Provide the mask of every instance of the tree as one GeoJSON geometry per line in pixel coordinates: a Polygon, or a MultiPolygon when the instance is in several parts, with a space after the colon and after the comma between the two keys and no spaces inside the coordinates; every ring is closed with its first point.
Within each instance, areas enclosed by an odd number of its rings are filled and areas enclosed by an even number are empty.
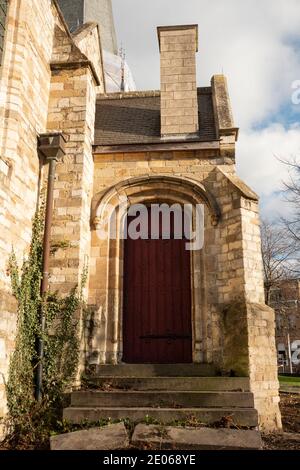
{"type": "Polygon", "coordinates": [[[272,223],[267,220],[263,220],[261,226],[262,250],[266,298],[266,303],[270,305],[270,297],[271,291],[283,281],[295,277],[294,269],[295,267],[295,258],[297,254],[298,247],[296,242],[285,224],[281,223],[272,223]]]}
{"type": "Polygon", "coordinates": [[[290,340],[291,322],[293,319],[295,311],[295,307],[298,297],[298,285],[295,281],[300,275],[300,160],[295,159],[291,161],[280,161],[288,167],[289,177],[285,184],[285,200],[290,203],[291,212],[289,218],[283,218],[277,223],[264,220],[261,227],[263,264],[264,270],[265,283],[266,303],[275,309],[278,335],[284,338],[285,347],[288,353],[287,357],[290,371],[292,374],[293,368],[291,354],[291,344],[290,340]]]}
{"type": "Polygon", "coordinates": [[[283,223],[289,238],[293,240],[296,250],[294,262],[292,268],[295,277],[300,277],[300,157],[287,161],[282,159],[282,163],[288,167],[289,179],[284,183],[285,189],[285,198],[290,203],[292,210],[292,215],[288,218],[283,218],[283,223]]]}
{"type": "Polygon", "coordinates": [[[287,359],[291,374],[293,370],[291,356],[290,333],[291,322],[293,310],[293,301],[297,296],[295,293],[295,284],[293,280],[295,277],[295,258],[298,253],[298,248],[297,243],[287,227],[286,223],[273,224],[265,220],[261,224],[262,250],[265,284],[265,291],[266,303],[274,309],[276,313],[276,325],[278,334],[285,338],[285,342],[288,354],[287,359]]]}

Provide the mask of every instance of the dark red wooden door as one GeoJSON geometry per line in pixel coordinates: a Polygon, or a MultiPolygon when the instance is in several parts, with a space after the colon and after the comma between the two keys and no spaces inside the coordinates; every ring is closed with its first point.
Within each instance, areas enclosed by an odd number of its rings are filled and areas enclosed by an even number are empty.
{"type": "Polygon", "coordinates": [[[163,240],[160,230],[160,238],[156,240],[133,240],[129,238],[124,241],[124,303],[123,348],[124,352],[123,361],[129,363],[192,363],[191,295],[190,252],[185,249],[186,241],[172,238],[168,240],[163,240]]]}

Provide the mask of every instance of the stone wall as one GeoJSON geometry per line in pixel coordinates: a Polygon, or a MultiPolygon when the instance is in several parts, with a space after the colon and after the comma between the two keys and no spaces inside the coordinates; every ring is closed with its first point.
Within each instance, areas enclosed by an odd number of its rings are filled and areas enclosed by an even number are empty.
{"type": "Polygon", "coordinates": [[[81,278],[89,264],[91,241],[90,218],[94,168],[92,151],[95,123],[96,95],[97,91],[103,91],[104,85],[98,27],[92,24],[75,39],[74,43],[61,32],[61,39],[55,47],[55,63],[52,62],[53,70],[50,89],[47,127],[49,131],[62,131],[67,138],[66,147],[66,155],[57,163],[54,190],[54,209],[52,231],[52,243],[58,247],[51,259],[51,275],[50,284],[52,289],[58,291],[64,295],[81,283],[81,278]],[[68,65],[68,60],[73,64],[71,71],[68,65]],[[87,56],[83,56],[82,52],[87,52],[87,56]]]}
{"type": "MultiPolygon", "coordinates": [[[[225,170],[229,175],[234,173],[234,167],[231,160],[226,163],[213,151],[196,151],[100,155],[95,155],[94,190],[95,199],[109,189],[124,181],[143,176],[161,176],[191,178],[204,184],[215,197],[222,213],[222,219],[218,226],[214,227],[208,212],[206,210],[205,246],[194,275],[197,286],[201,291],[198,298],[198,304],[195,308],[200,308],[203,319],[203,325],[199,326],[202,332],[196,331],[197,339],[197,352],[194,356],[194,360],[198,361],[213,362],[223,369],[223,345],[222,318],[219,307],[229,301],[231,292],[243,294],[244,285],[241,226],[239,210],[232,211],[232,201],[239,198],[239,194],[232,195],[232,184],[224,175],[216,170],[216,164],[225,170]]],[[[99,334],[102,338],[107,328],[106,321],[110,313],[106,298],[110,267],[106,258],[114,259],[116,247],[110,255],[108,246],[104,242],[100,242],[94,229],[92,235],[92,248],[90,270],[89,304],[95,306],[98,317],[93,319],[98,324],[99,334]]],[[[106,361],[105,350],[101,350],[100,342],[95,337],[92,342],[100,351],[100,361],[106,361]]],[[[160,190],[169,192],[164,184],[160,190]]]]}
{"type": "MultiPolygon", "coordinates": [[[[165,178],[182,178],[182,189],[186,178],[190,178],[204,185],[213,197],[221,212],[221,218],[216,226],[209,210],[205,210],[205,236],[204,247],[199,257],[193,253],[193,289],[194,305],[193,309],[194,335],[194,361],[214,363],[223,374],[233,373],[239,376],[250,376],[251,386],[255,396],[255,404],[259,413],[261,426],[268,430],[278,429],[281,425],[278,404],[278,387],[273,323],[274,313],[264,305],[264,298],[257,197],[236,175],[232,160],[220,158],[216,150],[208,151],[198,151],[95,155],[94,188],[94,201],[93,214],[98,203],[109,190],[116,191],[110,202],[117,205],[117,196],[124,195],[132,203],[144,194],[148,201],[172,196],[172,186],[165,178]],[[134,191],[129,182],[144,176],[149,186],[141,182],[134,191]],[[153,185],[150,179],[157,176],[162,183],[153,185]],[[128,188],[123,192],[120,185],[128,180],[128,188]]],[[[95,223],[92,217],[92,246],[90,268],[89,301],[90,309],[90,328],[87,333],[88,354],[87,364],[92,365],[103,362],[118,362],[122,356],[122,244],[98,240],[95,223]]]]}
{"type": "Polygon", "coordinates": [[[42,0],[38,2],[31,0],[24,2],[17,0],[12,0],[9,7],[7,33],[3,62],[0,89],[1,98],[0,115],[0,156],[2,163],[0,174],[1,182],[0,205],[1,211],[0,254],[0,283],[7,286],[6,269],[7,256],[13,244],[20,259],[29,242],[31,234],[31,220],[36,206],[39,172],[39,161],[37,153],[37,135],[46,131],[48,101],[51,71],[49,66],[52,50],[54,23],[50,0],[42,0]],[[6,172],[4,163],[8,166],[6,172]]]}
{"type": "MultiPolygon", "coordinates": [[[[215,150],[209,151],[198,151],[143,153],[127,154],[95,155],[94,187],[93,192],[96,206],[98,197],[106,191],[125,181],[139,177],[174,177],[191,178],[210,186],[209,179],[215,180],[213,172],[217,165],[223,164],[230,174],[235,170],[230,159],[226,165],[215,150]]],[[[119,262],[114,259],[118,250],[118,259],[122,261],[121,247],[111,245],[99,240],[93,225],[90,270],[89,303],[92,307],[93,323],[95,327],[94,334],[90,333],[90,362],[95,362],[117,361],[120,356],[121,342],[118,347],[118,340],[111,343],[105,339],[107,334],[113,336],[120,335],[121,321],[117,320],[121,300],[115,296],[122,295],[122,287],[118,287],[118,294],[112,277],[117,276],[114,264],[119,262]],[[114,327],[119,333],[109,332],[109,316],[115,312],[114,327]],[[108,288],[110,278],[112,282],[112,287],[108,288]]],[[[215,313],[216,295],[215,288],[208,301],[209,290],[204,292],[204,288],[200,284],[201,270],[206,272],[207,284],[215,287],[217,266],[212,265],[217,253],[223,249],[215,245],[215,234],[220,230],[212,227],[211,219],[207,213],[207,223],[205,237],[208,241],[205,248],[205,256],[195,259],[195,282],[199,282],[198,300],[195,304],[195,316],[200,316],[199,309],[205,310],[206,319],[205,326],[201,325],[202,319],[198,321],[199,327],[195,333],[197,337],[197,344],[194,354],[194,361],[214,361],[221,364],[222,360],[222,345],[220,328],[213,328],[215,322],[220,323],[215,313]]],[[[166,182],[162,182],[161,191],[170,192],[166,182]]],[[[156,184],[150,188],[155,197],[157,193],[156,184]]],[[[146,185],[143,191],[148,191],[146,185]]],[[[120,272],[121,282],[123,274],[120,272]]]]}
{"type": "MultiPolygon", "coordinates": [[[[9,358],[14,348],[14,343],[16,328],[16,313],[17,307],[15,299],[7,292],[2,290],[0,293],[0,419],[6,414],[6,400],[5,385],[7,378],[9,362],[9,358]]],[[[0,421],[0,441],[3,435],[3,427],[0,421]]]]}
{"type": "Polygon", "coordinates": [[[46,130],[48,100],[51,74],[49,62],[51,57],[54,27],[54,18],[50,0],[11,0],[9,4],[5,47],[2,60],[0,88],[0,235],[0,342],[1,346],[0,361],[0,417],[5,412],[4,383],[7,376],[10,355],[14,346],[14,337],[16,326],[16,305],[10,294],[10,283],[6,271],[8,258],[13,246],[20,264],[31,238],[31,221],[37,205],[39,173],[39,160],[37,152],[37,135],[46,130]]]}
{"type": "Polygon", "coordinates": [[[238,205],[242,224],[243,256],[244,284],[244,303],[241,309],[242,314],[247,320],[248,340],[247,344],[249,359],[249,372],[251,389],[254,394],[255,406],[258,411],[260,428],[269,431],[282,428],[281,419],[279,408],[279,388],[277,364],[277,356],[275,340],[275,314],[273,310],[265,305],[263,270],[261,251],[261,240],[259,222],[259,210],[257,201],[242,197],[238,205]]]}
{"type": "Polygon", "coordinates": [[[222,243],[224,252],[224,259],[229,270],[219,265],[219,270],[227,279],[225,289],[226,295],[221,301],[220,306],[223,310],[224,332],[224,348],[223,353],[225,370],[230,370],[239,375],[246,375],[250,377],[250,386],[254,396],[255,406],[258,411],[260,428],[266,431],[273,431],[281,428],[281,420],[279,408],[279,387],[277,371],[277,357],[275,343],[275,312],[264,304],[264,289],[258,209],[258,204],[253,193],[246,188],[244,184],[238,181],[235,176],[229,175],[227,184],[235,183],[235,196],[229,214],[233,224],[227,225],[229,245],[222,243]],[[229,227],[235,230],[235,237],[229,227]],[[232,271],[233,266],[237,271],[232,271]]]}
{"type": "Polygon", "coordinates": [[[62,161],[57,164],[57,178],[55,183],[54,204],[54,216],[52,232],[53,243],[67,242],[68,247],[64,249],[59,249],[52,258],[52,276],[51,283],[54,289],[58,289],[65,294],[78,284],[84,265],[88,260],[90,245],[89,241],[90,231],[89,221],[90,217],[90,207],[92,195],[93,177],[92,140],[93,139],[95,110],[95,85],[91,72],[85,68],[81,68],[75,71],[62,70],[55,73],[52,79],[49,106],[49,114],[48,129],[62,131],[69,136],[66,145],[66,154],[62,161]]]}
{"type": "Polygon", "coordinates": [[[56,32],[56,41],[54,46],[52,66],[53,70],[50,89],[47,130],[52,131],[61,131],[67,136],[66,155],[57,165],[54,198],[54,217],[52,231],[53,243],[67,242],[67,248],[58,250],[52,259],[52,276],[51,283],[54,289],[59,289],[61,293],[66,293],[79,283],[84,267],[88,262],[90,246],[90,210],[93,182],[93,165],[92,146],[94,138],[96,93],[99,89],[103,92],[104,87],[103,74],[101,67],[101,51],[99,45],[99,32],[97,26],[93,24],[73,39],[67,36],[63,30],[56,32]],[[68,61],[73,63],[70,71],[68,61]],[[84,56],[83,52],[87,52],[88,56],[84,56]]]}
{"type": "Polygon", "coordinates": [[[89,218],[93,167],[92,148],[94,128],[96,88],[103,89],[103,73],[97,28],[76,44],[70,34],[56,6],[56,2],[51,0],[11,0],[8,13],[7,32],[1,72],[0,93],[1,100],[0,111],[0,319],[0,417],[5,413],[4,384],[7,377],[10,355],[13,350],[16,327],[16,304],[10,292],[10,280],[7,274],[7,262],[13,246],[20,265],[31,240],[32,219],[38,203],[40,186],[46,175],[47,167],[41,169],[37,148],[38,135],[50,131],[65,131],[68,142],[66,158],[58,168],[55,195],[55,218],[53,230],[53,240],[69,238],[70,247],[62,275],[60,253],[53,266],[53,284],[60,287],[63,282],[62,292],[66,292],[77,283],[90,247],[89,218]],[[86,41],[91,48],[88,58],[79,48],[87,49],[86,41]],[[66,225],[61,227],[63,221],[66,225]]]}
{"type": "Polygon", "coordinates": [[[263,304],[247,303],[247,311],[249,342],[249,365],[251,390],[254,394],[255,406],[258,411],[260,427],[264,430],[270,431],[281,429],[282,426],[279,408],[279,387],[277,367],[277,356],[275,340],[275,317],[274,310],[263,304]]]}
{"type": "Polygon", "coordinates": [[[100,85],[97,89],[97,93],[104,93],[104,84],[105,86],[102,52],[100,40],[100,34],[99,27],[96,22],[92,22],[82,27],[77,33],[73,35],[73,39],[75,43],[82,53],[90,60],[93,65],[95,69],[96,74],[100,81],[100,85]]]}

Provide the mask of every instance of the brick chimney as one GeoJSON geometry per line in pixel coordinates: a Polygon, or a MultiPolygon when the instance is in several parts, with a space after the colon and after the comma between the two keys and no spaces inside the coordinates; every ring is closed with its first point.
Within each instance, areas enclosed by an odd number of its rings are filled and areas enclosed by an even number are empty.
{"type": "Polygon", "coordinates": [[[191,137],[198,132],[199,128],[197,91],[196,76],[196,53],[198,50],[198,25],[184,25],[182,26],[174,26],[158,27],[158,34],[161,57],[161,133],[162,137],[182,136],[191,137]]]}

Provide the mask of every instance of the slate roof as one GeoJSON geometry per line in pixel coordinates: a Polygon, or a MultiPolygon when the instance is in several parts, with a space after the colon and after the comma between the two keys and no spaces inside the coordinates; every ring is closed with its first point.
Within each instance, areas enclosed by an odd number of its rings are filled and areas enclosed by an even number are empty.
{"type": "MultiPolygon", "coordinates": [[[[166,142],[161,139],[160,132],[160,92],[144,92],[146,93],[137,92],[125,94],[113,94],[100,97],[97,101],[95,129],[95,137],[94,146],[100,146],[151,144],[166,142]]],[[[217,140],[213,107],[211,88],[198,88],[199,118],[199,137],[194,138],[190,141],[196,141],[207,142],[217,140]]]]}

